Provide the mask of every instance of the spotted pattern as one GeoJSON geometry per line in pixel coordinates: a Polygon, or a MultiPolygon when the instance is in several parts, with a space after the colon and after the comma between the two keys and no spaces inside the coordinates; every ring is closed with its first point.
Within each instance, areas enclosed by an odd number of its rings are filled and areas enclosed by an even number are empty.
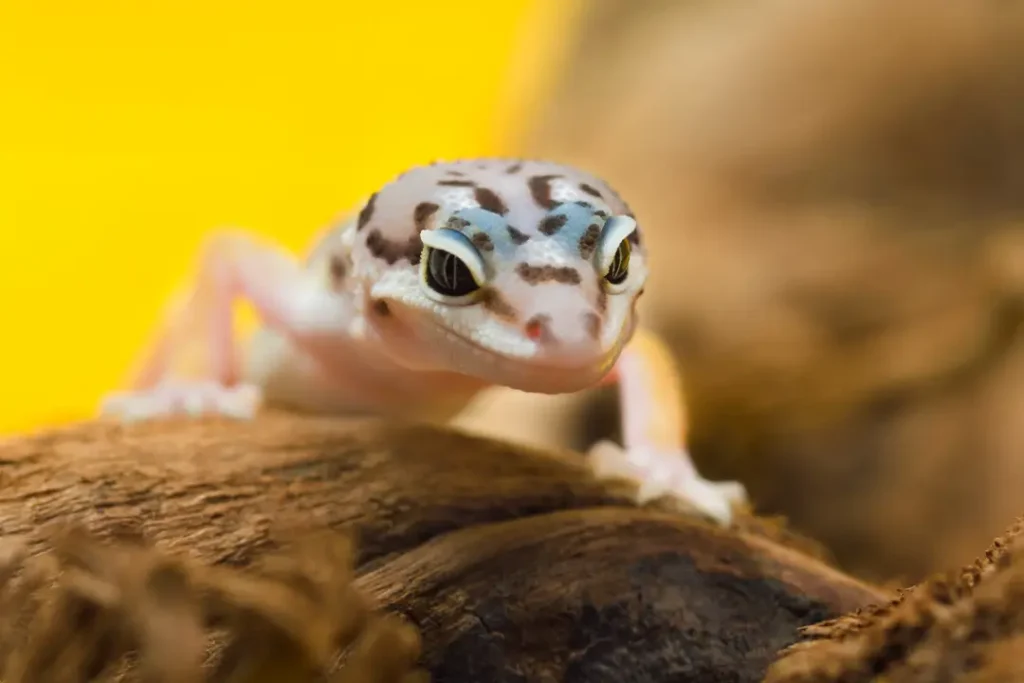
{"type": "Polygon", "coordinates": [[[518,316],[516,309],[506,301],[499,291],[491,287],[486,287],[480,291],[480,302],[485,308],[499,317],[514,323],[518,316]]]}
{"type": "Polygon", "coordinates": [[[454,230],[462,230],[470,225],[470,221],[458,216],[451,216],[447,221],[445,225],[446,228],[454,230]]]}
{"type": "MultiPolygon", "coordinates": [[[[611,211],[633,216],[614,189],[595,179],[562,170],[557,166],[519,159],[499,159],[480,165],[475,162],[452,168],[440,167],[436,172],[411,179],[406,194],[391,196],[389,187],[368,197],[355,222],[367,254],[390,266],[407,263],[414,268],[421,263],[422,245],[419,232],[441,226],[464,233],[485,258],[511,259],[516,247],[527,245],[518,259],[502,263],[500,270],[512,265],[514,277],[531,287],[553,282],[578,288],[587,279],[586,300],[573,316],[579,323],[578,329],[599,343],[617,321],[621,308],[591,264],[600,245],[602,226],[611,211]],[[566,260],[548,262],[549,250],[558,250],[566,260]],[[460,210],[469,210],[475,205],[492,216],[471,211],[463,218],[460,210]],[[524,255],[533,245],[538,248],[532,257],[524,255]],[[488,172],[477,175],[477,167],[488,172]],[[450,217],[449,210],[461,214],[450,217]]],[[[519,310],[519,297],[530,297],[512,284],[507,291],[484,282],[476,297],[476,305],[495,318],[522,330],[525,323],[527,336],[542,343],[554,342],[552,319],[544,314],[525,320],[537,310],[519,310]]],[[[343,259],[327,261],[330,278],[341,286],[353,275],[349,262],[343,259]]],[[[375,315],[389,315],[386,299],[371,307],[375,315]]],[[[630,245],[640,245],[639,230],[628,236],[630,245]]]]}
{"type": "Polygon", "coordinates": [[[417,204],[414,210],[413,217],[417,231],[420,232],[426,229],[427,223],[430,217],[434,215],[440,208],[438,204],[430,202],[424,202],[417,204]]]}
{"type": "Polygon", "coordinates": [[[585,260],[589,260],[593,255],[598,245],[601,234],[601,227],[596,224],[590,224],[581,237],[578,244],[580,256],[585,260]]]}
{"type": "Polygon", "coordinates": [[[343,257],[338,254],[332,254],[329,261],[329,269],[332,285],[336,287],[340,286],[347,273],[347,265],[343,257]]]}
{"type": "Polygon", "coordinates": [[[512,226],[507,226],[507,230],[510,240],[516,245],[522,245],[530,239],[529,235],[526,234],[512,226]]]}
{"type": "Polygon", "coordinates": [[[482,209],[504,216],[508,213],[509,209],[502,199],[492,190],[484,187],[476,187],[474,194],[474,198],[482,209]]]}
{"type": "Polygon", "coordinates": [[[379,230],[375,229],[366,237],[366,245],[372,256],[385,260],[390,266],[405,258],[412,266],[420,263],[422,248],[422,242],[418,233],[404,241],[392,241],[385,238],[379,230]]]}
{"type": "Polygon", "coordinates": [[[564,214],[551,214],[544,217],[541,221],[538,227],[539,231],[544,235],[551,236],[557,233],[568,221],[568,216],[564,214]]]}
{"type": "Polygon", "coordinates": [[[541,266],[535,266],[525,263],[520,263],[516,269],[518,275],[529,284],[534,285],[550,281],[566,284],[578,285],[582,281],[579,271],[571,267],[559,267],[547,265],[541,266]]]}
{"type": "Polygon", "coordinates": [[[527,182],[528,188],[534,201],[541,207],[549,210],[555,207],[558,203],[553,200],[552,195],[551,181],[562,176],[556,175],[541,175],[531,177],[527,182]]]}
{"type": "Polygon", "coordinates": [[[592,210],[594,215],[602,219],[607,219],[609,215],[603,210],[599,209],[595,209],[594,205],[588,202],[582,200],[574,202],[576,205],[592,210]]]}
{"type": "Polygon", "coordinates": [[[357,231],[364,229],[372,217],[375,209],[375,203],[378,195],[374,192],[370,197],[358,215],[357,222],[357,231]]]}
{"type": "Polygon", "coordinates": [[[479,250],[489,252],[494,250],[494,244],[490,237],[485,232],[477,232],[472,236],[471,240],[474,246],[479,250]]]}

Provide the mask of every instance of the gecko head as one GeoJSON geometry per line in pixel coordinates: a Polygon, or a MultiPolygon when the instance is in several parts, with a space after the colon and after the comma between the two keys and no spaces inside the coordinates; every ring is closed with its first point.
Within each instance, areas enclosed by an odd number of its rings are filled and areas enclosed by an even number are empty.
{"type": "Polygon", "coordinates": [[[570,202],[557,205],[530,226],[513,227],[503,216],[478,208],[457,210],[437,227],[419,233],[423,247],[417,271],[407,270],[381,279],[371,288],[370,297],[387,303],[388,315],[376,325],[382,340],[406,363],[421,369],[448,370],[526,391],[549,393],[572,392],[589,386],[608,373],[636,326],[635,304],[647,279],[645,255],[638,242],[636,221],[629,215],[612,215],[586,202],[570,202]]]}

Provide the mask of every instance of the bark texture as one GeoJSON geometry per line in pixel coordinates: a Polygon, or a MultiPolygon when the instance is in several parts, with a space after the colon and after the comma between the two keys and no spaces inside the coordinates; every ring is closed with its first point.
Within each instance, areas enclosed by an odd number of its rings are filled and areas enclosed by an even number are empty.
{"type": "Polygon", "coordinates": [[[268,414],[254,422],[178,421],[129,426],[90,423],[16,439],[0,445],[0,581],[0,678],[7,683],[104,679],[167,681],[307,681],[326,674],[345,681],[548,681],[759,681],[778,650],[796,642],[798,629],[893,597],[833,570],[814,548],[771,521],[743,517],[735,530],[724,530],[664,505],[641,509],[630,503],[630,485],[594,481],[577,454],[540,452],[430,427],[374,421],[341,421],[268,414]]]}
{"type": "Polygon", "coordinates": [[[978,560],[960,570],[939,574],[903,592],[894,600],[804,629],[805,640],[786,649],[771,669],[764,683],[1012,683],[1024,680],[1024,662],[1019,655],[1024,644],[1024,551],[1022,544],[1023,517],[994,542],[978,560]]]}

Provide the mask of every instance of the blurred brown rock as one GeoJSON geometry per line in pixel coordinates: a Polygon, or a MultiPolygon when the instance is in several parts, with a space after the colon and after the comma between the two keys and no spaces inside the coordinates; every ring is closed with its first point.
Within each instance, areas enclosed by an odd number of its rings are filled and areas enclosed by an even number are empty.
{"type": "Polygon", "coordinates": [[[417,659],[435,681],[759,681],[778,650],[795,642],[797,629],[890,598],[890,594],[846,577],[815,556],[817,549],[769,520],[742,517],[736,529],[726,530],[662,506],[633,507],[629,485],[594,481],[577,455],[536,451],[426,426],[306,418],[269,413],[252,423],[183,420],[121,427],[97,422],[10,440],[0,446],[0,673],[5,683],[75,683],[88,680],[208,681],[306,681],[330,669],[337,681],[417,681],[426,674],[411,669],[417,659]]]}
{"type": "MultiPolygon", "coordinates": [[[[848,570],[870,578],[910,583],[939,568],[959,565],[1019,511],[1024,475],[1024,353],[1020,339],[1024,278],[1024,5],[1003,1],[777,0],[756,3],[608,2],[586,4],[580,34],[526,153],[578,163],[606,177],[628,198],[655,248],[644,316],[673,340],[688,375],[695,455],[708,475],[745,480],[760,510],[787,515],[795,527],[826,543],[848,570]]],[[[608,431],[607,407],[591,410],[585,441],[608,431]]]]}

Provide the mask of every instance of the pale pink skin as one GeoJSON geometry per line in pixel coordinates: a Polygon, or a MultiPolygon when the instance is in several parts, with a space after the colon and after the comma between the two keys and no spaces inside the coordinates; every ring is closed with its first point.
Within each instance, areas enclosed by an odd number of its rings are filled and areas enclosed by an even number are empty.
{"type": "Polygon", "coordinates": [[[635,304],[646,282],[646,252],[628,207],[605,182],[580,170],[550,162],[480,159],[412,168],[374,194],[354,217],[324,232],[305,260],[245,232],[218,232],[208,242],[189,290],[171,306],[165,322],[125,391],[107,396],[103,413],[137,421],[175,414],[220,414],[250,419],[263,403],[319,414],[373,414],[425,420],[449,420],[483,389],[499,385],[539,393],[571,393],[614,380],[620,386],[624,444],[598,443],[589,458],[598,475],[624,477],[637,483],[640,501],[665,495],[679,497],[723,524],[730,522],[733,504],[745,500],[744,488],[734,482],[709,482],[697,473],[685,448],[685,414],[677,369],[659,339],[637,327],[635,304]],[[424,240],[436,235],[445,251],[458,251],[478,269],[480,290],[464,300],[447,299],[425,284],[424,240]],[[236,338],[232,311],[240,298],[253,306],[263,326],[246,344],[236,338]],[[631,231],[628,278],[614,285],[604,278],[612,255],[631,231]],[[601,238],[587,243],[582,234],[590,228],[601,238]]]}

